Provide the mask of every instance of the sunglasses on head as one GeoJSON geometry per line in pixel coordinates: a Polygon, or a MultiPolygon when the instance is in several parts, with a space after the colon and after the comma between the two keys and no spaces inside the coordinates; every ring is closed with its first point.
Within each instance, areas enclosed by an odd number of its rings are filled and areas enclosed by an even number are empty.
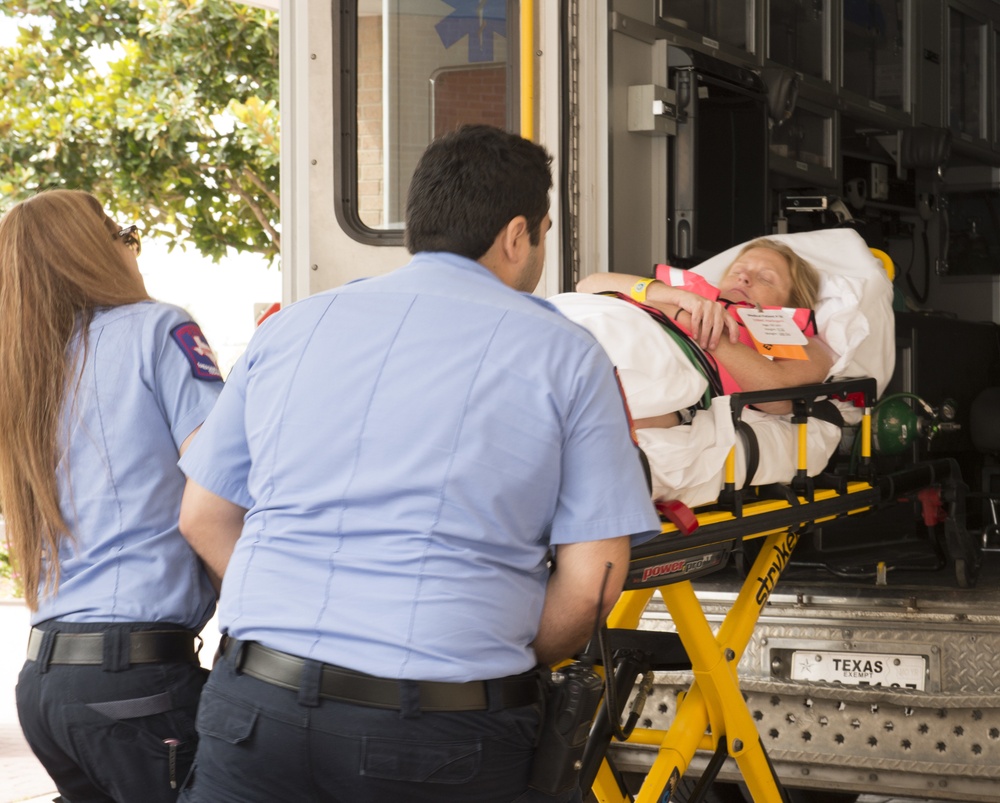
{"type": "Polygon", "coordinates": [[[139,256],[141,252],[141,245],[140,234],[138,226],[134,224],[121,228],[114,236],[120,239],[123,243],[133,251],[136,256],[139,256]]]}

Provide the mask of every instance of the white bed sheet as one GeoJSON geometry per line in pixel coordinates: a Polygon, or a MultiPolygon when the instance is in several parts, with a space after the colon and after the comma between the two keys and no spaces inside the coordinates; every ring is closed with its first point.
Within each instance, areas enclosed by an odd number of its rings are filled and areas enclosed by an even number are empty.
{"type": "MultiPolygon", "coordinates": [[[[874,377],[881,395],[892,375],[895,355],[891,284],[880,263],[857,233],[846,229],[771,236],[785,242],[820,271],[822,278],[816,314],[818,334],[839,356],[829,372],[829,378],[874,377]]],[[[654,319],[626,301],[602,296],[566,292],[549,299],[564,315],[590,330],[617,367],[633,417],[642,418],[678,410],[696,403],[705,391],[707,381],[654,319]]],[[[708,409],[698,412],[689,426],[638,430],[638,442],[650,461],[654,499],[675,499],[692,507],[714,502],[723,484],[724,461],[732,445],[737,445],[737,486],[744,485],[746,461],[742,442],[732,425],[728,395],[716,398],[708,409]]],[[[752,426],[758,440],[760,460],[753,484],[790,481],[796,470],[795,428],[788,418],[745,410],[742,418],[752,426]]],[[[840,427],[812,419],[808,425],[808,473],[813,477],[823,469],[841,441],[840,427]]],[[[733,247],[693,269],[716,283],[742,246],[733,247]]],[[[849,421],[859,418],[860,413],[845,403],[840,407],[849,421]]]]}

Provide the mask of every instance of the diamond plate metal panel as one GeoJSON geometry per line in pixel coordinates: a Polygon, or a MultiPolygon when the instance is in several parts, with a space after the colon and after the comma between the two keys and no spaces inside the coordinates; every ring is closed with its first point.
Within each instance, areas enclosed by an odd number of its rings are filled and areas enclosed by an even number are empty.
{"type": "MultiPolygon", "coordinates": [[[[764,745],[781,773],[801,783],[803,777],[819,777],[824,773],[859,789],[878,788],[878,779],[889,773],[913,779],[914,788],[963,788],[969,799],[992,799],[993,790],[1000,790],[1000,618],[916,610],[813,610],[777,605],[763,616],[740,662],[741,685],[764,745]],[[803,649],[912,654],[926,656],[928,670],[925,691],[790,681],[786,659],[792,649],[803,649]]],[[[660,673],[640,720],[642,727],[667,729],[675,714],[678,694],[689,688],[691,673],[660,673]]],[[[654,605],[644,617],[643,629],[674,630],[668,615],[654,605]]],[[[706,613],[714,624],[721,620],[729,606],[705,604],[706,613]]],[[[640,748],[618,745],[617,755],[633,750],[638,764],[648,760],[640,748]]]]}
{"type": "MultiPolygon", "coordinates": [[[[826,644],[826,648],[861,652],[873,647],[884,653],[927,653],[930,664],[937,668],[928,691],[956,694],[991,694],[1000,688],[1000,607],[989,617],[927,612],[873,611],[838,611],[834,619],[826,612],[812,611],[807,607],[798,611],[781,608],[770,610],[760,621],[740,661],[740,673],[743,678],[771,678],[774,674],[771,664],[771,649],[776,645],[804,647],[826,644]]],[[[668,615],[654,606],[643,618],[643,629],[674,630],[668,615]]],[[[720,621],[727,610],[725,606],[705,605],[710,621],[720,621]]]]}

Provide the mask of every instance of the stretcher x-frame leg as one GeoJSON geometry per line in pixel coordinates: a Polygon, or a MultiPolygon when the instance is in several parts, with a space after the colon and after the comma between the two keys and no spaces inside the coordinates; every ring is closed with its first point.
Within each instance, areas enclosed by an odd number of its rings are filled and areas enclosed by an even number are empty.
{"type": "MultiPolygon", "coordinates": [[[[668,731],[636,728],[629,741],[659,746],[659,751],[636,799],[636,803],[659,803],[668,784],[672,789],[688,767],[697,749],[715,751],[723,739],[756,803],[781,803],[783,796],[739,686],[737,664],[751,638],[763,608],[799,537],[794,532],[782,531],[768,536],[730,611],[714,635],[690,581],[683,581],[658,588],[690,659],[695,681],[681,701],[668,731]]],[[[651,597],[652,589],[625,592],[608,620],[611,628],[635,628],[651,597]]],[[[598,801],[620,801],[624,799],[610,772],[600,771],[592,787],[598,801]]]]}

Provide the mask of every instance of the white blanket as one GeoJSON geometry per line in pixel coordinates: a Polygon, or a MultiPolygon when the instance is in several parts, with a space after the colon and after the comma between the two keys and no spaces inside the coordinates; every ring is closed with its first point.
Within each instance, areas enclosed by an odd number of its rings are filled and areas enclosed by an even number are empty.
{"type": "MultiPolygon", "coordinates": [[[[819,336],[839,355],[829,373],[830,378],[873,376],[881,394],[891,377],[895,357],[891,282],[860,236],[850,230],[829,230],[771,237],[785,242],[820,271],[822,279],[816,313],[819,336]]],[[[609,297],[567,292],[549,299],[563,314],[588,329],[603,346],[618,369],[632,416],[639,419],[682,409],[698,402],[708,382],[652,317],[627,302],[609,297]]],[[[728,396],[716,398],[708,409],[698,412],[689,426],[644,429],[638,431],[639,444],[650,461],[654,499],[676,499],[692,507],[713,502],[722,486],[725,457],[734,443],[737,448],[737,486],[744,485],[746,464],[742,441],[733,429],[728,396]]],[[[760,464],[752,483],[789,482],[796,471],[795,429],[788,418],[745,409],[743,417],[754,429],[760,449],[760,464]]],[[[841,441],[840,429],[829,423],[811,420],[808,425],[808,473],[813,477],[823,469],[841,441]]],[[[693,269],[716,283],[742,246],[736,246],[693,269]]],[[[841,406],[847,420],[857,420],[861,415],[848,405],[841,406]]]]}

